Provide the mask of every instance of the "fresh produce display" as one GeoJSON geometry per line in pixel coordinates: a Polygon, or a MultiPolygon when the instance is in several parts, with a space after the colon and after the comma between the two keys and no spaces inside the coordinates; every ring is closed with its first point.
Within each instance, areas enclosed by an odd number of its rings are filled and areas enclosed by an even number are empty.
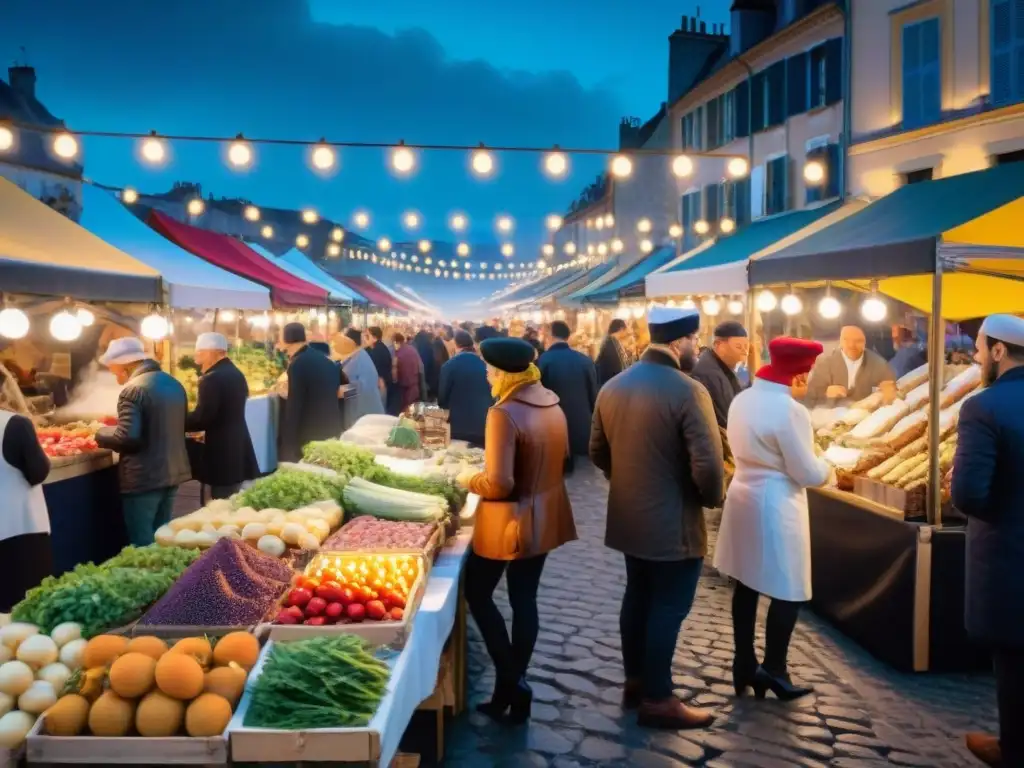
{"type": "Polygon", "coordinates": [[[37,437],[46,455],[52,458],[75,456],[100,450],[94,438],[97,430],[104,426],[113,426],[118,422],[113,418],[107,418],[100,421],[84,422],[74,422],[58,426],[40,427],[36,429],[37,437]]]}
{"type": "Polygon", "coordinates": [[[353,515],[371,515],[375,517],[399,521],[428,522],[440,520],[447,513],[448,503],[444,496],[418,493],[377,484],[358,478],[353,478],[344,490],[344,501],[346,509],[353,515]]]}
{"type": "Polygon", "coordinates": [[[409,422],[405,419],[401,419],[397,425],[391,431],[387,440],[387,446],[409,450],[417,450],[422,448],[422,441],[414,423],[409,422]]]}
{"type": "Polygon", "coordinates": [[[115,635],[100,635],[89,640],[84,650],[84,666],[63,685],[63,695],[51,702],[43,713],[42,733],[49,736],[65,737],[88,736],[114,737],[137,736],[147,738],[180,736],[201,737],[220,736],[224,731],[243,692],[249,671],[255,665],[260,649],[258,640],[248,632],[232,632],[213,644],[204,636],[181,639],[169,648],[162,639],[146,636],[130,639],[115,635]]]}
{"type": "Polygon", "coordinates": [[[205,507],[171,522],[156,531],[155,537],[158,544],[166,546],[209,548],[222,538],[243,539],[255,544],[261,551],[276,557],[282,556],[288,547],[316,551],[329,533],[340,525],[343,515],[341,507],[334,501],[319,501],[309,506],[288,511],[274,508],[258,510],[246,506],[236,510],[229,500],[215,500],[205,507]]]}
{"type": "Polygon", "coordinates": [[[376,621],[402,621],[414,585],[422,572],[422,559],[415,555],[324,555],[320,554],[310,563],[305,574],[296,576],[279,609],[275,623],[318,626],[376,621]]]}
{"type": "Polygon", "coordinates": [[[361,477],[365,480],[380,485],[421,494],[441,496],[448,501],[448,512],[453,515],[458,513],[464,505],[468,494],[466,490],[455,484],[453,480],[440,476],[417,477],[412,475],[399,473],[379,464],[375,464],[361,477]]]}
{"type": "MultiPolygon", "coordinates": [[[[275,356],[268,356],[262,347],[235,347],[229,349],[228,356],[245,376],[251,397],[262,395],[272,390],[274,385],[284,368],[275,356]]],[[[190,406],[197,402],[200,367],[191,355],[184,355],[179,358],[174,374],[186,391],[190,406]]]]}
{"type": "Polygon", "coordinates": [[[153,545],[141,548],[129,547],[103,565],[83,564],[58,577],[47,577],[36,587],[28,591],[24,599],[12,609],[13,620],[38,625],[43,632],[50,632],[66,622],[75,622],[80,625],[82,635],[87,638],[114,627],[121,626],[137,618],[147,606],[159,599],[199,555],[198,550],[183,549],[169,550],[153,545]]]}
{"type": "Polygon", "coordinates": [[[333,470],[339,473],[352,477],[363,476],[375,463],[373,453],[356,445],[338,440],[309,442],[303,449],[303,461],[307,463],[333,470]]]}
{"type": "Polygon", "coordinates": [[[58,625],[49,635],[41,633],[39,627],[30,623],[15,622],[0,628],[0,748],[14,750],[21,746],[39,715],[56,703],[67,682],[80,667],[85,640],[81,639],[81,627],[73,622],[58,625]]]}
{"type": "Polygon", "coordinates": [[[334,500],[340,504],[347,478],[341,475],[335,477],[297,470],[280,469],[274,473],[255,482],[252,486],[238,494],[233,501],[236,507],[248,507],[260,510],[266,509],[295,510],[321,501],[334,500]]]}
{"type": "Polygon", "coordinates": [[[390,673],[387,663],[373,654],[372,650],[359,638],[352,635],[338,634],[272,645],[260,674],[254,680],[249,704],[243,724],[248,727],[294,730],[366,726],[374,716],[387,689],[390,673]]]}
{"type": "Polygon", "coordinates": [[[433,523],[405,522],[378,519],[368,516],[361,516],[350,521],[328,537],[321,547],[324,552],[340,551],[405,550],[425,550],[438,527],[433,523]]]}
{"type": "Polygon", "coordinates": [[[292,570],[275,557],[264,553],[236,539],[222,538],[195,561],[163,596],[139,621],[140,625],[215,627],[220,626],[251,626],[257,624],[273,607],[291,580],[292,570]]]}

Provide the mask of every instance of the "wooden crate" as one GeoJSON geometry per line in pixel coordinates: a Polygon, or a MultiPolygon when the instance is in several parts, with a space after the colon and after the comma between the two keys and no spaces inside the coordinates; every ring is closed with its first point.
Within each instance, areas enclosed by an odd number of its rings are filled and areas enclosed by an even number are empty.
{"type": "Polygon", "coordinates": [[[142,625],[137,622],[108,632],[114,634],[124,635],[129,637],[152,636],[171,641],[192,637],[200,637],[219,638],[233,632],[246,632],[260,636],[259,629],[261,625],[243,626],[224,626],[166,625],[142,625]]]}
{"type": "Polygon", "coordinates": [[[867,477],[857,476],[854,480],[854,493],[878,504],[894,509],[901,513],[905,513],[908,508],[908,493],[904,490],[867,477]]]}
{"type": "Polygon", "coordinates": [[[38,718],[28,736],[26,748],[27,762],[34,764],[129,764],[133,765],[156,764],[181,764],[218,765],[228,763],[228,734],[204,739],[185,736],[162,738],[144,738],[139,736],[117,737],[80,736],[76,737],[56,737],[45,735],[42,730],[45,715],[38,718]]]}

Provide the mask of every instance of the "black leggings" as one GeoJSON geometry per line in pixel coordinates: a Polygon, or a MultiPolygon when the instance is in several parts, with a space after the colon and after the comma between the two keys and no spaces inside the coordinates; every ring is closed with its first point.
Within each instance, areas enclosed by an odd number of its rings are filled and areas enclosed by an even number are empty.
{"type": "MultiPolygon", "coordinates": [[[[767,615],[765,653],[762,666],[768,673],[778,676],[786,676],[789,643],[797,620],[801,603],[771,598],[767,615]]],[[[732,599],[732,611],[735,654],[734,668],[746,671],[756,669],[757,663],[754,641],[759,593],[737,581],[732,599]]]]}
{"type": "Polygon", "coordinates": [[[465,593],[470,611],[479,628],[495,667],[499,684],[512,685],[526,673],[539,632],[539,619],[536,599],[546,554],[522,560],[505,561],[488,559],[471,552],[468,558],[465,575],[465,593]],[[493,593],[504,572],[507,581],[509,601],[513,614],[511,639],[507,631],[504,618],[493,600],[493,593]]]}

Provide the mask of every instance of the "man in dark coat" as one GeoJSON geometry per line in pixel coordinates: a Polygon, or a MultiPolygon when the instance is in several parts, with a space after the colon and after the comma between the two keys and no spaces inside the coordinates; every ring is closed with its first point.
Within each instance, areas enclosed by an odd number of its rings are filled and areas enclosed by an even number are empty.
{"type": "Polygon", "coordinates": [[[968,519],[967,531],[965,624],[970,638],[992,652],[996,676],[1000,739],[982,734],[967,734],[967,747],[988,765],[1024,766],[1024,569],[1024,488],[1019,481],[1024,455],[1024,319],[1008,315],[992,315],[985,320],[978,335],[976,361],[981,365],[984,388],[964,403],[960,411],[957,446],[952,475],[952,502],[968,519]]]}
{"type": "Polygon", "coordinates": [[[539,358],[538,365],[544,386],[557,394],[568,425],[571,456],[588,455],[591,424],[598,391],[595,365],[589,357],[571,348],[568,343],[571,333],[567,323],[555,320],[551,325],[550,332],[553,342],[539,358]]]}
{"type": "Polygon", "coordinates": [[[719,508],[725,495],[722,446],[711,400],[704,387],[680,369],[692,359],[700,317],[696,311],[654,306],[648,315],[651,343],[639,362],[610,381],[599,392],[593,420],[590,448],[591,460],[610,480],[605,544],[625,555],[627,581],[620,614],[620,628],[625,677],[623,707],[638,708],[640,726],[672,729],[704,727],[714,719],[709,713],[686,706],[673,695],[672,665],[681,626],[692,605],[708,544],[703,508],[719,508]]]}
{"type": "Polygon", "coordinates": [[[749,342],[746,330],[738,321],[727,321],[719,324],[715,329],[712,346],[704,350],[690,375],[705,386],[711,398],[719,427],[724,431],[727,426],[728,411],[733,399],[743,389],[735,373],[736,367],[747,358],[749,350],[749,342]]]}
{"type": "Polygon", "coordinates": [[[422,362],[428,400],[436,399],[439,372],[439,368],[435,364],[433,340],[435,334],[424,325],[411,339],[412,345],[416,350],[422,362]]]}
{"type": "Polygon", "coordinates": [[[311,441],[338,438],[343,430],[343,420],[338,400],[340,380],[338,367],[332,360],[307,345],[304,327],[298,323],[288,323],[283,330],[283,342],[289,357],[287,376],[287,395],[280,426],[279,445],[279,457],[281,461],[296,462],[301,459],[303,447],[311,441]]]}
{"type": "Polygon", "coordinates": [[[195,446],[192,472],[193,478],[210,487],[211,497],[215,499],[227,498],[238,491],[241,483],[259,476],[259,468],[245,418],[245,411],[249,390],[245,377],[227,356],[228,340],[220,333],[203,333],[198,336],[195,348],[195,358],[202,371],[198,386],[197,407],[186,415],[185,427],[188,432],[204,432],[203,442],[195,446]]]}
{"type": "Polygon", "coordinates": [[[599,388],[604,386],[610,379],[628,367],[628,360],[623,346],[623,342],[629,334],[625,321],[620,318],[615,318],[610,323],[607,335],[601,345],[596,362],[597,379],[599,388]]]}
{"type": "Polygon", "coordinates": [[[458,352],[440,367],[438,406],[449,410],[449,420],[452,438],[466,441],[475,446],[483,446],[487,413],[494,401],[487,378],[486,364],[476,353],[472,337],[465,331],[461,330],[455,333],[455,342],[458,352]]]}
{"type": "Polygon", "coordinates": [[[387,413],[397,415],[401,403],[396,404],[394,396],[396,392],[393,379],[392,356],[390,351],[383,341],[383,332],[381,328],[376,326],[371,326],[364,332],[364,344],[373,362],[378,374],[379,384],[387,413]]]}

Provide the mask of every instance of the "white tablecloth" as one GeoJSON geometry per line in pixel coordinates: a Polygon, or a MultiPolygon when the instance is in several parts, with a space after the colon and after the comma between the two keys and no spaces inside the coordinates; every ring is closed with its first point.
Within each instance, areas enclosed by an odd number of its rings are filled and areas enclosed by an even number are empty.
{"type": "Polygon", "coordinates": [[[265,395],[248,398],[245,412],[246,422],[261,473],[268,473],[277,468],[277,395],[265,395]]]}

